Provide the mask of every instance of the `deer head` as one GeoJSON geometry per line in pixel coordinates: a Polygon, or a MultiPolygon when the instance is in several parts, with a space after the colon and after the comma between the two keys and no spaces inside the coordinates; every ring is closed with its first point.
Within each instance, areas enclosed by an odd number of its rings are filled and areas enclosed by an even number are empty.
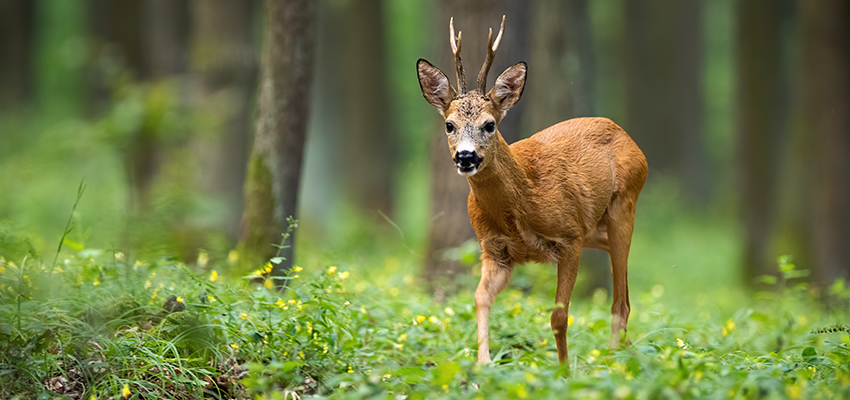
{"type": "Polygon", "coordinates": [[[527,67],[525,62],[520,62],[506,69],[497,79],[493,88],[485,94],[487,76],[504,30],[504,15],[500,30],[494,42],[491,28],[489,35],[486,59],[478,75],[477,86],[475,90],[467,92],[460,53],[461,47],[461,31],[455,36],[452,18],[450,22],[450,41],[455,60],[457,79],[457,90],[451,86],[447,77],[442,71],[424,59],[418,59],[417,69],[420,86],[424,98],[439,111],[445,120],[445,127],[450,151],[458,169],[458,173],[465,176],[472,176],[487,166],[493,149],[502,139],[497,127],[508,111],[520,100],[525,84],[527,67]]]}

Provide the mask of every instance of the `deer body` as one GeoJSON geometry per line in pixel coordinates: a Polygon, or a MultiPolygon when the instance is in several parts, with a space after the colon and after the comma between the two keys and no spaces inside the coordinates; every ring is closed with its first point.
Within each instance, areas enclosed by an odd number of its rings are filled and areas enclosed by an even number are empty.
{"type": "Polygon", "coordinates": [[[452,49],[455,54],[460,94],[450,86],[444,74],[425,60],[420,60],[417,65],[423,95],[445,118],[449,147],[460,174],[467,177],[471,189],[468,201],[469,216],[482,250],[482,277],[475,294],[478,323],[479,362],[489,363],[489,309],[497,294],[506,287],[515,264],[531,261],[557,264],[558,280],[554,309],[551,320],[560,362],[567,361],[566,335],[569,301],[575,283],[582,246],[607,250],[611,256],[614,287],[612,312],[613,318],[610,346],[615,347],[629,340],[619,335],[625,331],[630,309],[628,297],[627,264],[637,199],[647,175],[647,165],[644,155],[622,128],[606,118],[578,118],[559,123],[509,146],[495,127],[521,96],[526,76],[526,63],[515,64],[500,75],[493,89],[484,95],[484,82],[501,35],[488,44],[488,56],[479,78],[478,90],[466,93],[460,62],[460,34],[456,45],[453,27],[451,23],[452,49]]]}

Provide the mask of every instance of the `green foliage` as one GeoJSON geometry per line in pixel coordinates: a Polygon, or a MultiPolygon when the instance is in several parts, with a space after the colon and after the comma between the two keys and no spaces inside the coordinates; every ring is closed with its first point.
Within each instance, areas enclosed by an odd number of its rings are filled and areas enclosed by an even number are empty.
{"type": "MultiPolygon", "coordinates": [[[[291,398],[292,394],[340,398],[387,398],[404,395],[414,398],[558,398],[570,395],[580,398],[834,398],[850,396],[850,337],[846,328],[847,311],[825,310],[815,302],[817,294],[800,283],[760,294],[753,304],[730,314],[683,308],[664,301],[657,288],[647,293],[633,292],[630,334],[634,344],[620,351],[605,349],[610,331],[610,314],[604,296],[571,304],[569,368],[558,366],[549,322],[551,299],[509,288],[496,299],[491,318],[493,366],[476,364],[476,317],[470,290],[438,304],[420,290],[416,278],[399,268],[400,258],[371,259],[371,265],[338,267],[312,261],[304,268],[295,266],[290,277],[272,278],[270,263],[246,276],[226,276],[227,260],[202,275],[176,260],[130,260],[121,252],[86,249],[68,256],[53,268],[37,259],[0,261],[0,398],[25,393],[34,396],[119,397],[126,387],[135,398],[221,396],[263,398],[291,398]],[[275,291],[272,279],[286,279],[290,282],[282,292],[275,291]],[[390,279],[369,279],[376,272],[390,279]]],[[[785,258],[780,261],[781,280],[803,274],[785,258]]]]}

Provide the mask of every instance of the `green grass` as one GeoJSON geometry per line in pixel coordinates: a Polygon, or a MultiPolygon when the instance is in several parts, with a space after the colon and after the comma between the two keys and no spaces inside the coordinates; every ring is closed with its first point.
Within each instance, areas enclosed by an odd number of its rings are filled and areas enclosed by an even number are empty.
{"type": "Polygon", "coordinates": [[[191,266],[171,259],[135,260],[117,250],[64,249],[55,268],[38,258],[0,259],[0,398],[68,396],[74,398],[120,398],[126,386],[132,398],[291,398],[291,394],[336,398],[561,398],[772,398],[785,399],[845,398],[850,396],[850,338],[847,326],[847,291],[839,284],[821,294],[788,280],[804,274],[785,258],[780,261],[781,279],[767,282],[775,289],[750,296],[731,283],[734,241],[725,238],[722,220],[708,227],[699,218],[666,220],[652,214],[670,205],[658,204],[639,216],[631,272],[632,312],[628,328],[633,345],[619,351],[606,349],[610,328],[610,300],[600,291],[589,299],[572,301],[568,368],[559,367],[548,319],[552,307],[551,266],[526,265],[517,268],[517,280],[531,283],[529,287],[513,285],[499,295],[491,313],[491,365],[476,364],[476,324],[473,298],[475,275],[464,279],[466,289],[439,304],[425,292],[417,274],[421,259],[390,235],[340,251],[316,248],[308,237],[301,247],[300,270],[281,294],[271,289],[263,267],[244,277],[230,267],[237,253],[218,261],[203,255],[191,266]],[[162,308],[170,295],[182,302],[186,310],[170,313],[162,308]],[[725,251],[699,252],[692,243],[705,240],[725,251]],[[820,306],[825,295],[835,307],[820,306]]]}

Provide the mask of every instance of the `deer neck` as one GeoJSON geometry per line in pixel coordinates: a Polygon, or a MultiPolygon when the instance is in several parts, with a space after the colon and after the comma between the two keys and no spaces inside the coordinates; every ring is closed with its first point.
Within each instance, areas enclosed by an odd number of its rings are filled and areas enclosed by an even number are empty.
{"type": "Polygon", "coordinates": [[[483,169],[476,174],[468,178],[469,184],[477,204],[486,213],[496,217],[519,207],[523,197],[527,194],[528,184],[528,178],[522,163],[516,156],[501,135],[497,132],[497,144],[491,153],[492,161],[483,169]]]}

